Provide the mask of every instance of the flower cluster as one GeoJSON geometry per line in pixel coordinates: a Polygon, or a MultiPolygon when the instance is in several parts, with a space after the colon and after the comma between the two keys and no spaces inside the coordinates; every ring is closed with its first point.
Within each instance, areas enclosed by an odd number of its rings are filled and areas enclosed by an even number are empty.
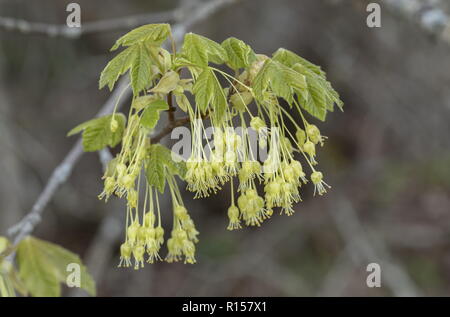
{"type": "Polygon", "coordinates": [[[266,91],[262,99],[256,97],[251,87],[255,79],[268,57],[263,55],[257,55],[258,59],[250,66],[249,70],[240,74],[226,91],[229,106],[220,122],[213,115],[209,116],[214,129],[213,138],[209,140],[199,112],[192,108],[188,112],[191,116],[192,144],[191,155],[187,161],[187,172],[186,177],[187,189],[195,193],[195,198],[202,198],[218,192],[229,180],[231,188],[231,205],[228,209],[229,230],[241,229],[241,222],[248,226],[258,226],[273,214],[273,208],[280,207],[283,214],[290,215],[294,213],[293,205],[301,200],[300,187],[309,181],[300,161],[296,158],[297,154],[303,158],[311,171],[309,178],[314,186],[314,194],[323,195],[330,186],[324,182],[322,173],[316,170],[316,146],[323,146],[326,137],[322,136],[317,126],[307,122],[297,101],[293,101],[301,119],[301,126],[279,103],[277,96],[272,92],[266,91]],[[295,136],[291,133],[284,121],[289,120],[296,128],[295,136]],[[257,108],[257,115],[252,114],[248,106],[254,101],[257,108]],[[262,149],[266,150],[267,158],[263,160],[257,156],[262,149]],[[239,182],[237,188],[232,185],[234,176],[239,182]],[[264,195],[258,194],[258,189],[262,186],[264,195]],[[252,138],[251,131],[256,132],[257,138],[252,138]],[[234,195],[237,189],[238,196],[236,204],[234,195]],[[236,122],[239,128],[233,127],[236,122]]]}
{"type": "Polygon", "coordinates": [[[177,51],[170,24],[148,24],[131,31],[118,39],[112,49],[124,48],[107,64],[100,77],[100,88],[107,86],[112,89],[119,77],[129,71],[133,100],[127,117],[116,112],[118,105],[112,114],[85,122],[70,131],[69,135],[83,131],[83,146],[86,151],[97,151],[107,146],[113,147],[121,143],[121,151],[109,164],[104,176],[104,189],[98,198],[107,200],[113,195],[127,199],[125,239],[120,248],[120,266],[140,268],[147,262],[162,260],[161,249],[165,241],[165,231],[162,224],[159,197],[168,187],[172,200],[173,224],[166,244],[168,251],[164,259],[168,262],[182,261],[195,264],[195,254],[198,232],[184,204],[175,176],[187,183],[186,189],[194,193],[194,198],[203,198],[216,193],[226,186],[230,185],[231,203],[228,209],[229,230],[239,229],[243,226],[259,226],[273,215],[275,207],[288,216],[294,214],[294,204],[301,201],[301,189],[309,180],[314,185],[314,194],[323,195],[330,186],[324,182],[322,172],[317,170],[316,148],[323,145],[326,139],[317,127],[306,120],[305,113],[324,121],[327,111],[333,111],[335,104],[342,109],[343,104],[320,67],[285,49],[280,49],[270,57],[255,53],[246,43],[231,37],[220,43],[192,33],[186,33],[181,49],[177,51]],[[153,144],[175,128],[190,123],[191,151],[189,158],[184,162],[173,161],[172,151],[159,144],[153,144]],[[152,141],[152,134],[159,121],[161,111],[169,111],[168,124],[152,141]],[[225,65],[233,71],[232,75],[213,65],[225,65]],[[170,38],[172,53],[161,46],[170,38]],[[187,114],[184,118],[175,118],[176,109],[187,114]],[[213,133],[209,136],[205,124],[209,120],[213,133]]]}
{"type": "MultiPolygon", "coordinates": [[[[104,189],[98,198],[107,200],[113,194],[119,197],[126,197],[127,206],[125,240],[120,247],[120,260],[119,267],[127,267],[134,266],[135,270],[144,266],[145,257],[147,253],[147,264],[163,259],[160,255],[161,248],[164,243],[164,230],[162,224],[158,190],[146,181],[142,189],[141,175],[148,159],[152,154],[150,150],[152,146],[148,137],[149,130],[139,124],[143,114],[138,109],[132,109],[123,137],[121,152],[110,162],[104,176],[104,189]],[[141,191],[145,191],[143,202],[139,199],[141,191]]],[[[164,260],[168,262],[173,262],[182,260],[186,263],[195,263],[195,245],[198,241],[197,237],[198,233],[193,221],[183,203],[180,191],[174,176],[167,172],[166,179],[172,199],[173,213],[173,225],[170,238],[166,241],[168,252],[164,260]]],[[[111,124],[111,132],[115,126],[111,124]]]]}

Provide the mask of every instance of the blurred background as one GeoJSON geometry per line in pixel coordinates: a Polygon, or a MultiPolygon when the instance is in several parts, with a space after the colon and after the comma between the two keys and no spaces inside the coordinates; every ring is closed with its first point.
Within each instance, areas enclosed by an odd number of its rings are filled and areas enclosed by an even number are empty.
{"type": "MultiPolygon", "coordinates": [[[[81,255],[97,282],[99,296],[381,296],[450,295],[450,39],[450,4],[446,1],[392,0],[378,1],[382,7],[381,28],[367,28],[367,1],[285,0],[234,0],[187,30],[201,34],[220,42],[231,35],[244,40],[258,53],[270,54],[280,47],[287,48],[321,66],[345,103],[345,111],[330,114],[326,123],[316,123],[329,139],[318,155],[326,180],[333,187],[326,196],[313,198],[311,187],[303,195],[304,201],[296,206],[296,213],[290,217],[276,214],[260,227],[231,232],[226,230],[229,193],[225,190],[208,199],[194,200],[192,193],[184,193],[184,199],[200,233],[196,265],[158,263],[137,271],[117,268],[119,246],[123,239],[125,202],[114,199],[107,204],[96,199],[102,188],[102,166],[97,153],[84,154],[67,182],[60,187],[44,211],[43,218],[34,231],[36,236],[59,244],[81,255]],[[378,263],[381,267],[381,288],[369,288],[366,284],[368,263],[378,263]]],[[[165,0],[95,1],[80,0],[82,28],[92,22],[132,17],[115,25],[77,35],[55,34],[5,22],[5,17],[64,26],[68,1],[44,0],[0,0],[0,68],[0,236],[30,210],[52,172],[77,140],[64,137],[69,129],[95,115],[111,93],[97,90],[99,74],[113,54],[108,50],[119,36],[136,26],[130,23],[177,22],[181,15],[165,14],[159,20],[157,13],[191,5],[190,14],[195,14],[195,6],[206,2],[165,0]]],[[[85,295],[66,288],[63,293],[68,296],[85,295]]],[[[168,198],[164,202],[168,215],[170,211],[168,198]]]]}

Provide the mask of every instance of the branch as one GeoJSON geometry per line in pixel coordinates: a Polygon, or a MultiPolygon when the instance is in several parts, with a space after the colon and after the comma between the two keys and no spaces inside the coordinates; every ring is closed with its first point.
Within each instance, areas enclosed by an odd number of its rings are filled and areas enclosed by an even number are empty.
{"type": "MultiPolygon", "coordinates": [[[[60,185],[66,181],[70,175],[74,167],[84,152],[83,150],[81,138],[79,138],[75,144],[60,164],[54,170],[43,190],[36,201],[31,210],[22,220],[8,230],[8,235],[15,236],[14,240],[14,244],[16,244],[22,240],[27,235],[32,232],[35,226],[41,219],[42,212],[56,192],[60,185]]],[[[121,101],[118,105],[118,109],[122,106],[123,102],[130,94],[131,90],[127,88],[129,82],[125,79],[122,79],[118,84],[116,89],[101,108],[97,115],[98,116],[102,116],[113,111],[116,101],[123,90],[127,89],[122,96],[121,101]]]]}
{"type": "MultiPolygon", "coordinates": [[[[74,167],[84,152],[82,147],[81,138],[80,138],[59,165],[54,170],[43,190],[34,204],[30,212],[26,215],[15,225],[8,230],[8,235],[14,238],[14,245],[16,245],[25,237],[33,231],[35,226],[40,222],[43,211],[56,192],[60,185],[64,183],[70,175],[74,167]]],[[[183,23],[176,24],[173,28],[174,41],[181,41],[186,29],[203,20],[216,12],[221,8],[238,0],[214,0],[206,3],[202,2],[192,9],[192,16],[186,18],[183,23]]],[[[112,112],[116,101],[121,93],[123,93],[121,100],[117,107],[120,108],[126,98],[132,93],[128,87],[128,77],[123,77],[119,82],[117,87],[100,110],[97,115],[101,116],[112,112]]],[[[159,141],[164,136],[171,132],[167,128],[160,132],[153,140],[159,141]]],[[[174,122],[171,129],[184,124],[190,120],[183,118],[174,122]]]]}
{"type": "Polygon", "coordinates": [[[180,21],[184,15],[185,7],[181,7],[174,10],[162,12],[137,15],[113,19],[109,19],[101,21],[82,23],[81,27],[77,28],[71,28],[64,24],[50,24],[35,22],[31,22],[21,19],[17,19],[9,17],[0,17],[0,28],[9,31],[14,31],[26,34],[38,34],[53,37],[63,37],[73,39],[78,38],[82,35],[93,33],[102,32],[113,31],[132,28],[148,23],[180,21]]]}

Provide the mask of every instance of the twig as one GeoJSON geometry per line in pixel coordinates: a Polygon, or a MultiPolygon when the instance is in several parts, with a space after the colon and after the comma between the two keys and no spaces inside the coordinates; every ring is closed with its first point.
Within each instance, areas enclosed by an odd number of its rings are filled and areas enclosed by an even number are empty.
{"type": "Polygon", "coordinates": [[[172,92],[170,92],[167,97],[167,100],[169,107],[168,111],[167,109],[168,115],[168,119],[170,124],[173,124],[175,121],[175,113],[176,109],[173,105],[173,96],[172,92]]]}
{"type": "Polygon", "coordinates": [[[21,19],[17,19],[9,17],[0,17],[0,28],[9,31],[14,31],[26,34],[39,34],[51,37],[63,37],[71,39],[78,38],[83,35],[93,33],[133,28],[146,23],[167,22],[171,22],[178,21],[182,18],[184,10],[177,9],[169,11],[129,16],[115,19],[109,19],[101,21],[81,23],[81,27],[73,27],[71,28],[64,24],[50,24],[35,22],[31,22],[21,19]]]}
{"type": "Polygon", "coordinates": [[[104,171],[106,171],[108,164],[113,157],[111,153],[108,148],[101,149],[103,150],[98,151],[99,159],[102,165],[104,171]]]}
{"type": "Polygon", "coordinates": [[[190,117],[185,117],[178,119],[174,119],[174,121],[169,121],[167,125],[156,135],[153,137],[151,137],[152,143],[157,143],[165,136],[170,133],[173,129],[177,127],[182,126],[190,121],[190,117]]]}

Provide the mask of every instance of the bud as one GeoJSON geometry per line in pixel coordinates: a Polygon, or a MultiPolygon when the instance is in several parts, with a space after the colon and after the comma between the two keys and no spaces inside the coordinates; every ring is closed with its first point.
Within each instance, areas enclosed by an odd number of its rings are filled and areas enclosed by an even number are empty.
{"type": "Polygon", "coordinates": [[[304,152],[308,154],[310,157],[314,157],[316,153],[315,150],[315,144],[308,140],[304,143],[303,148],[304,152]]]}
{"type": "Polygon", "coordinates": [[[122,244],[120,248],[120,252],[122,256],[126,257],[130,257],[131,255],[132,250],[129,244],[125,242],[125,243],[122,244]]]}
{"type": "Polygon", "coordinates": [[[118,121],[114,118],[113,118],[110,123],[110,128],[111,132],[114,132],[112,133],[116,132],[119,126],[119,125],[118,121]]]}
{"type": "Polygon", "coordinates": [[[149,227],[154,227],[155,217],[154,213],[150,211],[151,212],[147,212],[144,217],[144,226],[149,227]]]}
{"type": "Polygon", "coordinates": [[[187,219],[188,217],[187,209],[183,206],[179,205],[175,207],[174,211],[175,215],[178,219],[182,221],[187,219]]]}
{"type": "Polygon", "coordinates": [[[239,111],[244,111],[246,110],[246,106],[252,102],[253,98],[252,94],[249,91],[240,93],[238,92],[234,94],[230,97],[230,100],[234,108],[239,111]]]}
{"type": "Polygon", "coordinates": [[[311,141],[315,144],[319,143],[321,141],[321,137],[320,130],[315,125],[309,124],[306,128],[306,133],[311,141]]]}
{"type": "Polygon", "coordinates": [[[130,189],[133,187],[135,179],[134,178],[131,174],[128,174],[121,177],[120,181],[121,185],[125,188],[130,189]]]}
{"type": "Polygon", "coordinates": [[[136,241],[138,232],[140,227],[139,223],[135,222],[127,227],[127,234],[128,240],[131,245],[134,245],[136,241]]]}
{"type": "Polygon", "coordinates": [[[321,182],[323,178],[323,174],[319,171],[316,171],[311,174],[311,181],[314,182],[312,183],[316,185],[320,183],[321,183],[321,182]]]}
{"type": "Polygon", "coordinates": [[[134,267],[136,270],[139,269],[139,268],[140,263],[143,268],[144,266],[144,258],[145,248],[141,245],[139,245],[134,247],[132,252],[136,262],[134,267]]]}
{"type": "Polygon", "coordinates": [[[304,130],[302,129],[298,129],[296,132],[296,139],[299,147],[301,148],[304,144],[306,140],[306,134],[304,130]]]}
{"type": "Polygon", "coordinates": [[[253,117],[251,120],[250,125],[255,131],[259,132],[262,128],[266,128],[266,125],[264,121],[259,117],[253,117]]]}
{"type": "Polygon", "coordinates": [[[170,52],[162,48],[160,48],[158,56],[159,62],[163,67],[164,68],[160,71],[164,73],[172,67],[172,60],[170,52]]]}
{"type": "Polygon", "coordinates": [[[115,185],[115,179],[112,177],[107,177],[104,182],[104,189],[106,193],[110,194],[114,191],[115,185]]]}
{"type": "Polygon", "coordinates": [[[176,88],[180,80],[178,73],[174,71],[171,70],[166,73],[163,76],[155,87],[150,90],[151,92],[163,94],[167,94],[176,88]]]}
{"type": "Polygon", "coordinates": [[[254,63],[252,63],[249,70],[248,79],[251,83],[263,66],[266,60],[270,58],[269,57],[265,55],[261,54],[258,54],[256,55],[257,59],[254,63]]]}
{"type": "Polygon", "coordinates": [[[121,177],[125,174],[125,173],[127,169],[126,165],[123,163],[118,163],[116,166],[116,170],[120,178],[121,177]]]}

